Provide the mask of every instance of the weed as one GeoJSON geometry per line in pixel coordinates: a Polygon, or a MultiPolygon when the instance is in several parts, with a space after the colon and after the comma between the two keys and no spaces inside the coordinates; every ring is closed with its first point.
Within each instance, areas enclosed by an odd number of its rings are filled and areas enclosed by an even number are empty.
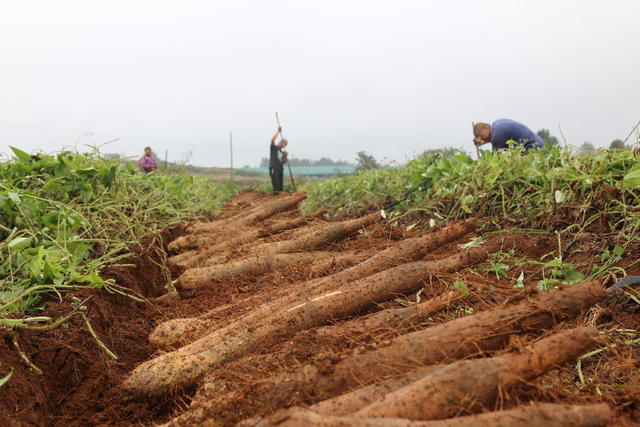
{"type": "Polygon", "coordinates": [[[12,147],[15,160],[0,164],[0,297],[0,323],[14,327],[29,327],[32,322],[42,322],[41,318],[34,316],[18,320],[5,318],[11,312],[35,313],[42,310],[41,293],[61,294],[82,287],[102,287],[111,292],[129,294],[127,290],[112,281],[103,280],[100,273],[106,266],[117,264],[129,255],[129,248],[140,245],[142,241],[153,241],[162,227],[198,217],[198,212],[217,212],[223,202],[240,188],[231,184],[214,183],[206,178],[183,175],[141,174],[134,165],[102,158],[97,151],[83,154],[65,151],[53,156],[42,154],[34,156],[12,147]]]}
{"type": "Polygon", "coordinates": [[[571,285],[581,283],[584,279],[584,274],[576,270],[573,264],[562,262],[562,257],[555,257],[542,265],[542,271],[543,279],[537,282],[537,288],[540,290],[548,290],[557,288],[559,284],[564,283],[571,285]]]}
{"type": "Polygon", "coordinates": [[[465,282],[458,280],[457,280],[453,282],[453,286],[458,289],[463,297],[467,296],[470,292],[465,282]]]}

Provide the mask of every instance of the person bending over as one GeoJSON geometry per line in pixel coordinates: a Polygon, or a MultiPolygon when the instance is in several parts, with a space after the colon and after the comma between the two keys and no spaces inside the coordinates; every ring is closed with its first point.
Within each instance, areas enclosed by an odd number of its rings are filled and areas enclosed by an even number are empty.
{"type": "Polygon", "coordinates": [[[474,143],[478,146],[491,142],[493,150],[509,148],[508,141],[514,141],[518,146],[522,146],[525,153],[532,149],[538,149],[543,148],[544,144],[542,139],[522,123],[509,119],[498,119],[490,125],[487,123],[474,123],[473,127],[474,139],[474,143]]]}

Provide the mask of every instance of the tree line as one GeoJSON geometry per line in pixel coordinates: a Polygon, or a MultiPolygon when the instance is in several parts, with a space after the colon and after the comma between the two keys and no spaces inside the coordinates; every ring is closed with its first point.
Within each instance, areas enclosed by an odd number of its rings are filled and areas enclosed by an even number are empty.
{"type": "MultiPolygon", "coordinates": [[[[306,158],[290,158],[289,161],[290,166],[336,166],[334,167],[343,166],[354,166],[354,164],[346,161],[340,160],[335,161],[327,157],[323,157],[317,160],[314,160],[306,158]]],[[[265,158],[267,157],[261,159],[259,167],[269,167],[269,158],[265,158]]]]}
{"type": "MultiPolygon", "coordinates": [[[[537,132],[538,136],[542,138],[544,142],[550,146],[555,146],[559,144],[558,138],[552,135],[548,129],[542,129],[537,132]]],[[[623,140],[619,139],[614,139],[609,145],[609,149],[630,149],[625,144],[623,140]]],[[[592,153],[596,151],[595,147],[592,143],[588,141],[584,141],[582,145],[579,147],[581,151],[592,153]]]]}

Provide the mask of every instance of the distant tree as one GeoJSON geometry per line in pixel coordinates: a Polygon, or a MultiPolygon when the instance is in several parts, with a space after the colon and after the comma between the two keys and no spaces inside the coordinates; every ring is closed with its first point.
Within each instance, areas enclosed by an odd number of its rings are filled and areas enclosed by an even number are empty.
{"type": "Polygon", "coordinates": [[[361,151],[357,153],[356,163],[357,161],[356,167],[356,171],[361,171],[381,168],[381,166],[372,155],[369,154],[364,151],[361,151]]]}
{"type": "Polygon", "coordinates": [[[558,145],[559,141],[557,137],[551,135],[549,130],[547,129],[542,129],[537,132],[537,135],[542,139],[544,143],[552,147],[558,145]]]}
{"type": "MultiPolygon", "coordinates": [[[[335,161],[327,157],[323,157],[317,160],[314,160],[306,158],[289,158],[290,166],[353,166],[353,163],[341,160],[335,161]]],[[[260,162],[259,167],[269,167],[269,158],[262,158],[260,162]]]]}
{"type": "Polygon", "coordinates": [[[610,149],[625,149],[624,141],[623,141],[619,139],[614,139],[610,144],[610,149]]]}
{"type": "Polygon", "coordinates": [[[580,150],[584,152],[591,153],[595,152],[596,150],[593,144],[587,141],[585,141],[580,148],[580,150]]]}
{"type": "Polygon", "coordinates": [[[348,162],[343,160],[338,160],[333,162],[332,166],[353,166],[353,163],[348,162]]]}

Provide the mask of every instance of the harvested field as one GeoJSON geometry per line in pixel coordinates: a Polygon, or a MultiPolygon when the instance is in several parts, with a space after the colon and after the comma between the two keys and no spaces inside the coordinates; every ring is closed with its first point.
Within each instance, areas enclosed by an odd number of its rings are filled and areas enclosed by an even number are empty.
{"type": "MultiPolygon", "coordinates": [[[[411,217],[411,223],[392,225],[373,210],[354,217],[325,219],[321,211],[305,217],[296,207],[305,194],[273,196],[246,190],[229,202],[218,219],[165,232],[163,246],[172,253],[167,263],[159,259],[157,247],[132,255],[135,267],[114,269],[110,276],[150,300],[141,304],[125,297],[84,290],[79,298],[90,297],[87,316],[97,334],[118,359],[112,359],[98,347],[79,316],[54,333],[25,330],[6,334],[0,349],[0,366],[16,366],[13,379],[1,389],[0,418],[4,425],[237,425],[335,426],[564,425],[589,426],[640,424],[640,353],[637,344],[640,333],[640,304],[623,291],[607,294],[608,278],[590,279],[586,270],[581,283],[541,291],[538,284],[554,273],[549,261],[559,256],[581,268],[611,243],[612,236],[582,234],[563,255],[561,237],[544,229],[499,233],[493,220],[474,218],[429,228],[426,218],[411,217]],[[20,361],[12,337],[32,363],[44,372],[40,375],[20,361]],[[167,293],[164,287],[170,274],[178,290],[167,293]]],[[[640,247],[628,247],[618,265],[629,266],[627,274],[640,274],[634,262],[640,247]]],[[[55,302],[46,309],[55,318],[55,302]]]]}

